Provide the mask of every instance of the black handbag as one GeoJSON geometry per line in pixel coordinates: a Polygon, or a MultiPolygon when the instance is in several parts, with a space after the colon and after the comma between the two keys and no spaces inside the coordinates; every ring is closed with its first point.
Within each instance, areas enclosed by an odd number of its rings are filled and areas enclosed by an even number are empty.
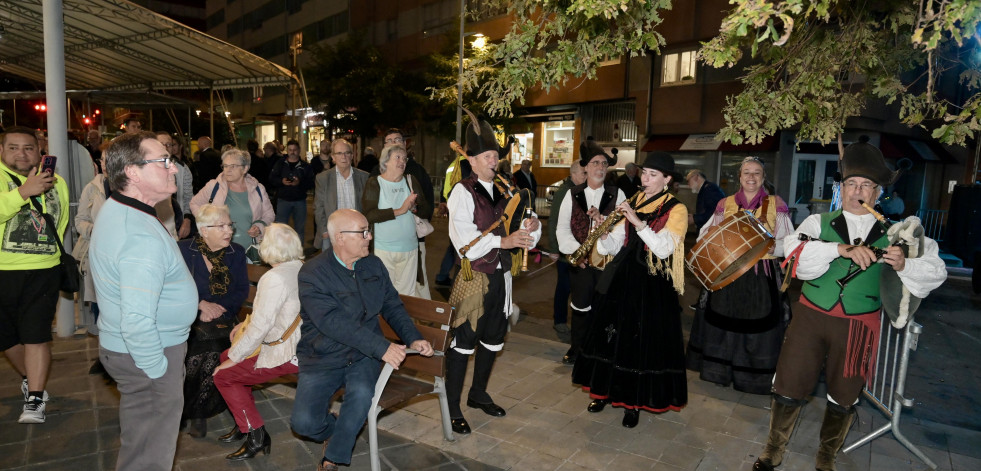
{"type": "MultiPolygon", "coordinates": [[[[69,293],[76,293],[80,291],[81,285],[81,275],[78,261],[70,254],[65,251],[61,239],[57,233],[57,227],[51,215],[44,212],[35,195],[30,198],[34,209],[42,215],[45,221],[45,226],[49,233],[55,240],[61,253],[60,258],[61,275],[60,290],[69,293]]],[[[19,187],[20,183],[19,179],[7,172],[13,182],[19,187]]]]}

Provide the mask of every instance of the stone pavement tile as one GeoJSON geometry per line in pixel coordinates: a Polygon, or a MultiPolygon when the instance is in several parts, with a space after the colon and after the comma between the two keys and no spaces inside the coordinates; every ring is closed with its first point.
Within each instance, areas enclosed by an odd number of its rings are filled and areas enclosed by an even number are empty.
{"type": "Polygon", "coordinates": [[[497,418],[486,423],[479,428],[480,432],[500,439],[506,441],[517,431],[528,424],[523,421],[515,414],[509,414],[508,416],[497,418]]]}
{"type": "Polygon", "coordinates": [[[554,457],[544,453],[534,452],[525,456],[510,469],[518,470],[552,471],[557,469],[565,463],[564,459],[554,457]]]}
{"type": "Polygon", "coordinates": [[[664,463],[688,470],[694,470],[704,458],[706,454],[704,450],[673,441],[664,451],[658,461],[664,463]]]}
{"type": "Polygon", "coordinates": [[[118,456],[118,449],[114,450],[104,451],[98,453],[100,465],[99,469],[103,471],[114,471],[116,468],[116,464],[118,456]]]}
{"type": "Polygon", "coordinates": [[[954,453],[950,453],[950,468],[956,471],[965,470],[977,470],[981,469],[981,459],[954,453]]]}
{"type": "Polygon", "coordinates": [[[738,404],[734,406],[730,417],[736,418],[746,422],[760,424],[768,426],[770,417],[770,403],[766,402],[765,407],[758,407],[742,404],[738,404]]]}
{"type": "Polygon", "coordinates": [[[571,377],[571,368],[561,363],[561,356],[554,358],[543,355],[536,355],[534,356],[525,356],[514,363],[518,366],[526,368],[541,374],[547,374],[551,375],[562,371],[566,372],[565,376],[571,377]]]}
{"type": "Polygon", "coordinates": [[[787,452],[784,456],[783,461],[779,469],[782,471],[813,471],[815,463],[813,454],[804,454],[793,452],[787,452]]]}
{"type": "Polygon", "coordinates": [[[589,396],[577,388],[577,390],[563,397],[551,405],[550,409],[557,412],[560,412],[573,417],[589,413],[585,410],[590,401],[589,396]]]}
{"type": "Polygon", "coordinates": [[[893,456],[884,455],[873,452],[871,456],[869,468],[870,471],[908,471],[924,469],[927,467],[914,456],[907,458],[901,458],[893,456]]]}
{"type": "Polygon", "coordinates": [[[501,443],[503,440],[475,431],[468,435],[457,435],[457,439],[453,442],[448,442],[444,441],[440,447],[443,451],[457,454],[472,459],[476,459],[480,454],[501,443]]]}
{"type": "Polygon", "coordinates": [[[410,418],[419,417],[417,414],[401,408],[390,408],[381,412],[378,417],[378,427],[385,430],[391,430],[410,418]]]}
{"type": "Polygon", "coordinates": [[[97,430],[99,450],[117,450],[121,447],[120,440],[120,431],[117,420],[116,426],[102,427],[97,430]]]}
{"type": "MultiPolygon", "coordinates": [[[[413,441],[417,441],[423,436],[434,430],[441,434],[442,432],[442,427],[441,423],[426,417],[415,415],[411,419],[404,421],[392,429],[388,430],[389,433],[397,435],[398,437],[413,441]]],[[[362,435],[367,441],[367,428],[362,430],[362,435]]],[[[381,442],[381,437],[378,441],[381,442]]]]}
{"type": "Polygon", "coordinates": [[[97,427],[96,414],[92,409],[82,410],[69,407],[46,415],[45,423],[33,426],[31,437],[32,441],[40,439],[67,435],[71,435],[83,430],[87,431],[91,430],[94,431],[97,427]]]}
{"type": "Polygon", "coordinates": [[[547,435],[545,440],[536,443],[536,449],[541,453],[565,460],[570,457],[588,444],[589,440],[580,434],[575,434],[569,433],[564,430],[560,430],[547,435]]]}
{"type": "Polygon", "coordinates": [[[609,447],[618,450],[622,450],[636,439],[638,431],[635,429],[626,428],[619,424],[617,425],[605,425],[591,440],[591,442],[597,444],[609,447]]]}
{"type": "Polygon", "coordinates": [[[948,448],[950,452],[981,460],[981,446],[977,445],[981,442],[981,431],[972,430],[950,427],[947,435],[948,439],[948,448]]]}
{"type": "Polygon", "coordinates": [[[587,469],[611,469],[610,464],[619,454],[616,449],[594,443],[590,441],[575,454],[569,457],[569,461],[587,469]]]}
{"type": "Polygon", "coordinates": [[[737,402],[738,405],[746,406],[758,409],[765,409],[769,410],[772,395],[768,394],[761,395],[759,394],[754,394],[744,393],[737,402]]]}
{"type": "Polygon", "coordinates": [[[722,433],[730,436],[739,437],[754,443],[754,447],[760,447],[760,444],[765,444],[769,431],[768,423],[750,422],[734,417],[730,417],[717,429],[722,433]]]}
{"type": "Polygon", "coordinates": [[[576,418],[560,411],[531,404],[523,403],[518,403],[508,411],[509,416],[513,417],[529,425],[541,427],[554,430],[559,430],[564,428],[576,418]]]}
{"type": "Polygon", "coordinates": [[[22,443],[14,443],[10,444],[0,445],[0,469],[10,469],[26,465],[27,461],[27,447],[22,443]]]}
{"type": "Polygon", "coordinates": [[[31,433],[33,427],[37,427],[37,425],[29,425],[19,424],[17,421],[22,410],[23,401],[19,401],[17,409],[11,409],[17,412],[9,417],[0,417],[0,424],[4,424],[0,428],[0,444],[4,444],[23,443],[27,441],[31,433]]]}
{"type": "Polygon", "coordinates": [[[98,437],[94,430],[83,430],[72,434],[31,440],[28,445],[28,454],[27,463],[31,465],[74,457],[79,457],[92,453],[97,450],[98,437]]]}
{"type": "Polygon", "coordinates": [[[512,365],[508,367],[495,368],[491,376],[490,382],[498,381],[509,382],[519,382],[526,379],[529,379],[536,382],[539,378],[535,370],[517,365],[512,365]]]}
{"type": "Polygon", "coordinates": [[[653,471],[678,471],[683,469],[683,468],[673,465],[666,463],[660,462],[656,462],[653,468],[652,467],[653,471]]]}
{"type": "MultiPolygon", "coordinates": [[[[319,457],[311,455],[307,448],[298,440],[273,444],[269,455],[260,454],[248,461],[249,468],[256,471],[265,470],[314,469],[319,457]]],[[[241,469],[241,465],[222,459],[229,463],[229,469],[241,469]]],[[[236,448],[227,453],[235,452],[236,448]]]]}
{"type": "Polygon", "coordinates": [[[675,442],[681,443],[689,446],[707,451],[718,444],[724,436],[712,430],[705,428],[693,426],[689,424],[674,438],[675,442]]]}
{"type": "Polygon", "coordinates": [[[572,419],[568,424],[562,427],[562,432],[569,434],[582,437],[586,440],[591,440],[599,433],[607,429],[608,425],[604,423],[592,420],[593,413],[584,416],[580,416],[572,419]]]}
{"type": "Polygon", "coordinates": [[[41,463],[31,464],[25,467],[11,469],[10,471],[30,470],[31,471],[62,471],[66,469],[87,470],[95,470],[99,469],[99,457],[97,453],[90,453],[90,454],[69,458],[62,457],[62,459],[49,461],[41,463]]]}
{"type": "Polygon", "coordinates": [[[455,461],[451,463],[446,463],[436,467],[421,471],[504,471],[505,468],[501,468],[469,459],[464,459],[466,460],[455,461]]]}
{"type": "Polygon", "coordinates": [[[658,460],[669,446],[674,444],[669,440],[658,439],[653,437],[647,433],[641,433],[634,436],[634,438],[620,449],[621,452],[645,457],[654,460],[658,460]]]}
{"type": "Polygon", "coordinates": [[[118,430],[119,426],[119,422],[118,407],[102,407],[98,408],[94,408],[93,410],[95,414],[98,428],[114,427],[118,430]]]}
{"type": "Polygon", "coordinates": [[[398,406],[400,408],[429,418],[439,419],[441,415],[438,396],[435,394],[430,394],[426,395],[418,396],[407,401],[398,406]]]}
{"type": "Polygon", "coordinates": [[[510,469],[523,458],[529,455],[538,453],[532,448],[515,443],[505,442],[501,442],[496,446],[479,454],[475,460],[485,463],[491,463],[495,465],[506,469],[510,469]]]}
{"type": "Polygon", "coordinates": [[[209,436],[202,438],[195,438],[190,436],[185,429],[178,436],[176,456],[177,461],[182,461],[204,458],[210,459],[216,457],[221,458],[237,449],[229,445],[218,442],[215,438],[220,435],[209,430],[209,436]]]}
{"type": "MultiPolygon", "coordinates": [[[[523,400],[543,388],[543,384],[539,381],[531,378],[524,381],[513,382],[509,383],[506,388],[499,389],[497,395],[512,398],[516,400],[523,400]]],[[[493,383],[495,374],[492,374],[491,381],[493,383]]],[[[488,392],[492,389],[488,386],[488,392]]]]}
{"type": "Polygon", "coordinates": [[[733,403],[737,403],[745,393],[740,392],[733,389],[729,386],[722,386],[706,381],[700,379],[697,372],[688,371],[688,386],[689,398],[693,394],[706,396],[719,400],[733,403]]]}
{"type": "Polygon", "coordinates": [[[754,462],[762,446],[758,444],[739,437],[720,434],[713,438],[712,446],[706,455],[717,461],[731,464],[747,461],[754,462]]]}
{"type": "MultiPolygon", "coordinates": [[[[384,459],[379,460],[388,464],[392,469],[415,470],[430,468],[438,466],[445,463],[451,462],[451,460],[439,450],[427,447],[414,446],[410,443],[399,447],[387,448],[383,454],[384,459]]],[[[370,457],[364,454],[363,458],[370,464],[370,457]]],[[[352,469],[355,462],[352,459],[352,469]]]]}
{"type": "Polygon", "coordinates": [[[642,456],[624,453],[619,453],[607,469],[616,470],[651,470],[657,462],[655,460],[642,456]]]}
{"type": "MultiPolygon", "coordinates": [[[[651,437],[657,440],[674,440],[684,429],[686,425],[668,420],[665,418],[675,414],[663,414],[655,419],[645,431],[647,433],[651,435],[651,437]]],[[[639,427],[644,426],[643,422],[639,427]]]]}

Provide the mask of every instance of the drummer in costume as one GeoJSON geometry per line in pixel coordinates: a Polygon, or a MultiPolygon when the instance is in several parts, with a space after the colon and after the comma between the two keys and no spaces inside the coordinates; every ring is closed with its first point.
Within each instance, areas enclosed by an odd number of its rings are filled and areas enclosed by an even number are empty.
{"type": "MultiPolygon", "coordinates": [[[[732,384],[735,390],[756,394],[766,394],[770,392],[784,333],[790,318],[790,310],[787,298],[779,289],[782,279],[777,257],[783,257],[783,243],[776,243],[772,250],[741,276],[730,284],[709,294],[697,307],[689,340],[686,362],[687,369],[700,372],[700,379],[724,386],[732,384]]],[[[701,229],[698,239],[702,239],[711,228],[743,210],[749,210],[779,242],[794,231],[786,203],[778,196],[768,194],[763,187],[765,176],[763,162],[755,157],[747,157],[742,161],[739,171],[740,191],[719,201],[713,215],[701,229]]]]}
{"type": "Polygon", "coordinates": [[[890,246],[884,227],[861,203],[872,204],[881,194],[883,187],[894,183],[898,174],[886,166],[881,152],[865,141],[847,146],[841,159],[842,187],[842,210],[809,216],[793,235],[783,241],[788,259],[798,261],[788,269],[804,282],[800,299],[793,307],[794,316],[787,331],[774,380],[769,436],[765,448],[753,466],[754,470],[771,470],[782,462],[784,452],[805,398],[813,391],[824,364],[828,395],[827,406],[822,423],[815,467],[820,471],[834,470],[836,456],[846,437],[854,416],[854,406],[873,369],[880,330],[881,296],[901,296],[897,293],[880,292],[880,275],[890,275],[886,270],[894,270],[905,289],[914,296],[923,298],[946,280],[946,270],[935,241],[924,238],[919,258],[906,258],[901,247],[890,246]],[[851,269],[862,271],[842,288],[838,283],[851,269]],[[881,260],[877,264],[877,255],[869,246],[884,250],[881,260]],[[800,233],[820,241],[800,242],[800,233]]]}
{"type": "MultiPolygon", "coordinates": [[[[594,140],[587,140],[580,145],[580,164],[586,171],[587,178],[585,182],[570,189],[563,198],[556,221],[556,234],[559,252],[570,256],[579,250],[593,229],[600,224],[625,198],[623,191],[613,184],[605,184],[607,169],[616,163],[616,152],[611,156],[594,140]]],[[[595,288],[608,258],[598,254],[595,245],[582,258],[582,262],[570,268],[571,302],[572,313],[571,332],[571,347],[561,360],[566,364],[574,363],[586,333],[585,322],[592,307],[595,288]]]]}
{"type": "Polygon", "coordinates": [[[502,224],[482,237],[484,232],[501,219],[512,193],[510,182],[502,180],[495,172],[500,157],[508,155],[511,146],[500,147],[490,123],[479,120],[467,110],[472,120],[466,131],[466,155],[472,169],[471,175],[459,181],[453,188],[448,198],[449,226],[448,231],[452,244],[462,256],[460,275],[455,278],[449,301],[455,308],[451,347],[446,354],[446,384],[452,428],[455,433],[467,434],[472,430],[461,412],[460,403],[469,354],[475,356],[474,373],[467,401],[468,407],[480,409],[491,416],[501,417],[507,413],[494,402],[485,390],[497,353],[502,349],[511,310],[511,276],[521,265],[517,250],[535,247],[541,235],[541,227],[536,217],[524,219],[521,228],[506,235],[502,224]]]}
{"type": "Polygon", "coordinates": [[[644,189],[616,207],[625,218],[598,242],[599,253],[616,256],[607,266],[597,286],[597,296],[587,322],[588,330],[582,349],[573,369],[573,382],[582,385],[593,400],[587,410],[595,411],[598,400],[625,409],[622,425],[629,428],[638,425],[640,409],[652,412],[678,411],[687,404],[687,379],[684,367],[684,346],[679,298],[684,289],[684,238],[687,231],[688,213],[686,207],[668,192],[671,183],[679,178],[672,157],[665,152],[649,153],[642,167],[641,182],[644,189]]]}

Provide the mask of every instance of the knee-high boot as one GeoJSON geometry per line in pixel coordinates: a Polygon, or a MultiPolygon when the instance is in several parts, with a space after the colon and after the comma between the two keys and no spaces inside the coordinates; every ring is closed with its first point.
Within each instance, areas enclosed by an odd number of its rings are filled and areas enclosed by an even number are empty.
{"type": "Polygon", "coordinates": [[[771,471],[782,463],[783,456],[799,415],[802,405],[801,401],[774,394],[771,403],[771,414],[768,440],[764,450],[753,465],[753,471],[771,471]]]}
{"type": "Polygon", "coordinates": [[[460,403],[467,366],[468,360],[468,356],[457,351],[451,348],[446,353],[446,385],[447,395],[450,417],[456,419],[463,418],[460,403]]]}
{"type": "Polygon", "coordinates": [[[842,447],[854,418],[854,407],[844,407],[829,401],[825,413],[820,432],[820,443],[816,457],[816,471],[835,471],[835,461],[838,450],[842,447]]]}
{"type": "Polygon", "coordinates": [[[481,404],[488,404],[493,402],[486,390],[489,379],[496,357],[497,352],[490,350],[478,343],[476,350],[474,361],[474,372],[468,399],[481,404]]]}

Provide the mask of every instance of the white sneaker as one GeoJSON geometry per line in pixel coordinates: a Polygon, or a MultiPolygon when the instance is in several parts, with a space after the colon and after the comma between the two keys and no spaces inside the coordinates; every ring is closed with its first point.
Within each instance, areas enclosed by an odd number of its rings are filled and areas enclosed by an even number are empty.
{"type": "MultiPolygon", "coordinates": [[[[27,379],[23,379],[21,389],[25,401],[27,401],[29,392],[27,379]]],[[[49,395],[45,389],[43,392],[42,402],[47,402],[49,399],[49,395]]]]}
{"type": "Polygon", "coordinates": [[[31,396],[28,401],[26,401],[23,407],[23,411],[19,419],[19,423],[24,424],[40,424],[44,423],[46,418],[45,413],[45,403],[36,396],[31,396]]]}

